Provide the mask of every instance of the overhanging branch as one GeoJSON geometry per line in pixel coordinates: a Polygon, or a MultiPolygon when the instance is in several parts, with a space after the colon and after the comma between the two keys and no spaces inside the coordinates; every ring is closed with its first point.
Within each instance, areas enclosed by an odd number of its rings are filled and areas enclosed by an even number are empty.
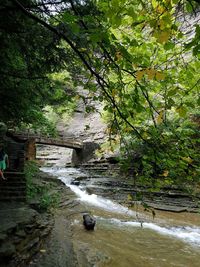
{"type": "Polygon", "coordinates": [[[96,79],[103,92],[110,101],[112,105],[117,111],[119,115],[132,129],[139,138],[145,142],[147,142],[142,136],[139,132],[129,121],[123,114],[120,110],[116,103],[114,99],[107,91],[105,87],[110,88],[109,84],[92,68],[87,61],[84,56],[78,49],[74,43],[62,32],[58,29],[49,24],[29,11],[17,0],[11,0],[25,15],[32,19],[46,28],[67,42],[68,44],[81,60],[85,66],[96,79]]]}

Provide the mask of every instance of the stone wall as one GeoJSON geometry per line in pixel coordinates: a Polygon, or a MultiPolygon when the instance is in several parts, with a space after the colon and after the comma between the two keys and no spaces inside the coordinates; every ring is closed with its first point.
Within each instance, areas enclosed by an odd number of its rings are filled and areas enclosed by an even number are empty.
{"type": "Polygon", "coordinates": [[[27,262],[31,259],[34,254],[40,250],[44,237],[48,235],[52,228],[53,222],[52,218],[46,214],[41,215],[36,211],[26,206],[16,206],[16,204],[10,205],[8,210],[5,206],[5,211],[1,205],[0,216],[0,222],[1,220],[0,229],[0,267],[8,267],[27,266],[27,262]]]}
{"type": "Polygon", "coordinates": [[[5,147],[5,151],[8,155],[9,159],[9,170],[12,170],[23,171],[24,167],[25,155],[25,142],[18,142],[13,139],[14,138],[9,137],[5,137],[4,139],[5,147]]]}

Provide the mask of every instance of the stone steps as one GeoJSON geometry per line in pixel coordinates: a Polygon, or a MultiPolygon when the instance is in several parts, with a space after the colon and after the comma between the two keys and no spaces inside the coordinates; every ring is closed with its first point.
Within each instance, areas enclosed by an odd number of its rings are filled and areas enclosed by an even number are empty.
{"type": "Polygon", "coordinates": [[[0,201],[25,201],[26,199],[26,185],[25,174],[22,172],[5,172],[4,175],[6,179],[7,180],[1,180],[0,183],[0,201]]]}
{"type": "Polygon", "coordinates": [[[9,196],[0,196],[0,202],[6,201],[7,203],[7,201],[10,202],[16,202],[14,201],[21,202],[25,202],[26,201],[26,197],[24,196],[13,196],[15,197],[9,196]]]}
{"type": "Polygon", "coordinates": [[[17,184],[21,183],[24,184],[22,183],[26,183],[26,182],[25,178],[14,178],[6,177],[6,180],[1,180],[0,184],[1,183],[2,184],[6,184],[19,183],[17,184]]]}
{"type": "Polygon", "coordinates": [[[11,190],[1,191],[0,189],[0,199],[2,195],[4,198],[5,196],[8,197],[6,196],[12,197],[25,195],[23,194],[26,193],[26,190],[16,191],[9,191],[11,190]]]}
{"type": "Polygon", "coordinates": [[[26,191],[26,185],[21,185],[21,184],[17,186],[10,186],[8,185],[0,186],[0,192],[11,191],[11,192],[18,191],[26,191]]]}
{"type": "Polygon", "coordinates": [[[6,180],[7,181],[1,180],[0,183],[0,188],[3,188],[8,186],[12,187],[25,186],[26,188],[26,182],[24,181],[12,181],[8,180],[10,181],[6,180]]]}
{"type": "Polygon", "coordinates": [[[23,173],[18,174],[14,175],[14,173],[9,173],[5,172],[4,175],[7,179],[7,177],[10,179],[14,179],[25,178],[25,174],[23,173]]]}

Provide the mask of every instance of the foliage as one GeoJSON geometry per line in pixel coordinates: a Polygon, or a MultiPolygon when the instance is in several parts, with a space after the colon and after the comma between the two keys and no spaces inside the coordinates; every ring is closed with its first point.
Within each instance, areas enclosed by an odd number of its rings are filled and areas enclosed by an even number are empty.
{"type": "MultiPolygon", "coordinates": [[[[0,51],[1,55],[0,64],[0,73],[1,77],[0,84],[0,103],[1,109],[0,116],[0,120],[7,123],[10,126],[18,126],[21,124],[30,124],[35,123],[34,128],[48,123],[43,114],[42,110],[47,104],[52,105],[57,105],[63,103],[67,104],[69,99],[65,90],[56,77],[51,78],[51,74],[60,71],[63,66],[62,62],[63,49],[58,47],[60,40],[58,37],[40,25],[36,23],[17,10],[12,0],[1,1],[0,8],[0,40],[1,44],[0,51]]],[[[27,0],[22,3],[28,5],[34,5],[36,1],[27,0]]]]}
{"type": "Polygon", "coordinates": [[[124,151],[124,158],[121,160],[127,163],[123,165],[125,169],[131,171],[136,180],[136,182],[140,184],[142,183],[150,186],[157,187],[168,185],[168,186],[175,185],[181,185],[182,188],[187,188],[189,184],[199,184],[200,170],[199,166],[200,164],[200,152],[198,148],[199,144],[199,138],[197,125],[193,122],[183,122],[178,120],[173,122],[173,124],[167,126],[168,128],[160,126],[155,132],[153,127],[148,129],[149,138],[147,143],[142,141],[139,143],[134,140],[129,140],[129,154],[124,151]],[[158,143],[154,143],[155,139],[160,141],[158,143]],[[155,134],[160,134],[156,138],[155,134]]]}
{"type": "Polygon", "coordinates": [[[40,208],[44,210],[48,210],[49,208],[53,208],[58,207],[59,201],[60,201],[60,197],[58,193],[50,194],[49,194],[48,190],[49,189],[45,190],[41,193],[43,194],[40,201],[40,208]]]}
{"type": "Polygon", "coordinates": [[[39,169],[36,163],[32,161],[30,161],[25,163],[25,174],[27,185],[27,196],[28,200],[35,200],[35,199],[39,201],[39,208],[42,210],[47,210],[58,205],[59,201],[59,194],[57,193],[51,193],[51,191],[52,187],[50,183],[48,184],[37,183],[37,176],[39,180],[40,173],[39,169]]]}
{"type": "Polygon", "coordinates": [[[24,169],[27,185],[27,194],[28,198],[32,198],[37,193],[37,189],[34,187],[33,182],[34,177],[36,177],[39,173],[39,169],[36,163],[32,161],[27,161],[29,162],[26,162],[24,169]]]}
{"type": "MultiPolygon", "coordinates": [[[[197,15],[199,6],[198,1],[176,0],[137,0],[133,1],[125,0],[101,0],[76,1],[72,0],[62,1],[36,1],[32,8],[26,1],[11,0],[19,14],[31,25],[33,30],[50,34],[49,39],[53,36],[56,40],[50,48],[52,59],[57,58],[55,52],[59,48],[63,52],[62,63],[73,78],[74,86],[80,86],[90,91],[90,96],[104,104],[104,109],[109,115],[108,129],[111,141],[117,136],[121,137],[119,142],[122,146],[122,152],[126,147],[125,159],[130,158],[133,153],[139,151],[142,159],[135,171],[137,176],[141,173],[140,178],[155,182],[158,176],[163,178],[167,184],[181,177],[184,181],[198,180],[199,137],[195,135],[199,126],[193,126],[191,117],[198,114],[200,80],[198,73],[200,67],[199,30],[197,15]],[[56,50],[54,44],[59,44],[56,50]],[[142,171],[136,171],[142,167],[142,171]]],[[[22,60],[18,60],[16,65],[26,71],[22,60]]],[[[50,60],[50,65],[44,65],[51,74],[54,70],[50,60]]],[[[41,45],[38,52],[40,58],[44,51],[45,45],[41,45]]],[[[40,44],[44,39],[40,40],[37,33],[35,43],[40,44]]],[[[42,92],[46,92],[44,87],[42,92]]]]}

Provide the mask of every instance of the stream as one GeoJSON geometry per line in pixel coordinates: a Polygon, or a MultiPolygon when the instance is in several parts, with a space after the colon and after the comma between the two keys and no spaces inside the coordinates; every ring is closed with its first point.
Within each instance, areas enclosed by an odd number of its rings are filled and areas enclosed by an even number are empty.
{"type": "Polygon", "coordinates": [[[200,267],[200,215],[191,213],[177,213],[160,211],[156,212],[155,218],[153,218],[151,213],[144,212],[142,208],[129,208],[108,197],[93,193],[88,193],[86,188],[95,188],[94,184],[107,178],[98,175],[92,176],[80,170],[73,168],[69,168],[43,167],[42,171],[50,173],[56,176],[66,184],[76,195],[77,199],[85,208],[85,210],[90,211],[92,215],[96,220],[95,231],[87,231],[83,228],[82,221],[82,215],[75,218],[72,223],[73,235],[73,245],[77,255],[78,259],[80,259],[79,266],[86,267],[90,266],[101,267],[167,267],[171,266],[180,267],[200,267]],[[81,177],[81,181],[79,185],[73,184],[77,177],[81,177]]]}

